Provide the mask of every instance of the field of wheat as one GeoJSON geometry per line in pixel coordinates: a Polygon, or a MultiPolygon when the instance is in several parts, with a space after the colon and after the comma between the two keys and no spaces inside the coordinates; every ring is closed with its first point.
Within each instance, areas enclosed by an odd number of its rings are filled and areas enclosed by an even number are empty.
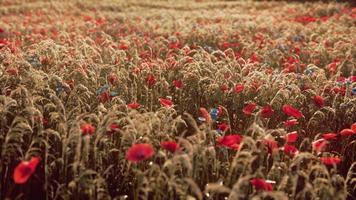
{"type": "Polygon", "coordinates": [[[245,1],[174,1],[64,0],[1,0],[0,8],[0,199],[68,200],[123,199],[243,200],[248,199],[259,200],[266,199],[331,200],[356,199],[356,8],[348,3],[325,2],[245,1]]]}

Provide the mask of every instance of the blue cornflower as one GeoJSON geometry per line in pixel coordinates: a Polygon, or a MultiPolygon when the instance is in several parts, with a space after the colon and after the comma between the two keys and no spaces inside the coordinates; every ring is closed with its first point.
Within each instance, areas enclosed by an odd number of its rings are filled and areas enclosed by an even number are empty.
{"type": "Polygon", "coordinates": [[[110,85],[106,84],[102,86],[95,92],[98,94],[98,95],[106,91],[109,87],[109,86],[110,85]]]}
{"type": "Polygon", "coordinates": [[[219,110],[215,108],[214,108],[212,109],[211,109],[210,113],[211,117],[214,121],[217,120],[219,112],[219,110]]]}
{"type": "Polygon", "coordinates": [[[352,95],[356,95],[356,87],[351,89],[353,90],[351,91],[352,93],[352,95]]]}
{"type": "Polygon", "coordinates": [[[119,93],[117,92],[110,92],[110,96],[113,97],[118,96],[119,93]]]}

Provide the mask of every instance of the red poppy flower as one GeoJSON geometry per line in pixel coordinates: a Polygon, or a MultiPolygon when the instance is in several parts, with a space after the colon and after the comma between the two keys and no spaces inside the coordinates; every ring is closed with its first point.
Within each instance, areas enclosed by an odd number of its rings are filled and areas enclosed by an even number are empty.
{"type": "Polygon", "coordinates": [[[225,93],[226,92],[229,90],[228,86],[225,84],[224,84],[220,86],[220,90],[225,93]]]}
{"type": "Polygon", "coordinates": [[[341,159],[338,157],[321,157],[320,159],[322,163],[324,163],[326,165],[336,165],[340,163],[341,163],[341,159]]]}
{"type": "Polygon", "coordinates": [[[141,105],[139,103],[133,102],[128,104],[127,103],[127,107],[132,109],[136,109],[140,107],[141,105]]]}
{"type": "Polygon", "coordinates": [[[117,132],[120,128],[119,125],[115,124],[117,123],[112,123],[110,126],[108,132],[107,130],[107,134],[113,134],[117,132]]]}
{"type": "Polygon", "coordinates": [[[154,151],[153,147],[149,144],[142,143],[140,144],[135,144],[130,147],[127,151],[125,156],[126,160],[134,162],[138,162],[149,159],[149,158],[153,156],[155,152],[154,151]]]}
{"type": "Polygon", "coordinates": [[[212,120],[211,117],[210,113],[204,108],[202,107],[198,110],[200,110],[201,116],[205,119],[208,124],[210,124],[212,120]]]}
{"type": "Polygon", "coordinates": [[[243,91],[244,89],[244,85],[239,84],[234,87],[234,91],[235,93],[239,93],[243,91]]]}
{"type": "Polygon", "coordinates": [[[222,116],[224,112],[223,108],[220,106],[218,106],[218,116],[222,116]]]}
{"type": "Polygon", "coordinates": [[[21,161],[16,167],[13,174],[13,179],[16,184],[22,184],[27,182],[27,181],[35,171],[38,164],[39,164],[40,160],[40,158],[38,157],[32,157],[30,161],[21,161]]]}
{"type": "Polygon", "coordinates": [[[291,127],[297,125],[298,123],[297,119],[291,119],[293,120],[288,120],[284,122],[284,126],[287,127],[291,127]]]}
{"type": "Polygon", "coordinates": [[[110,95],[108,91],[104,91],[106,92],[101,93],[98,98],[100,102],[104,103],[110,100],[111,99],[110,95]]]}
{"type": "Polygon", "coordinates": [[[249,58],[252,63],[259,63],[261,60],[259,56],[257,54],[253,53],[249,58]]]}
{"type": "Polygon", "coordinates": [[[333,133],[326,133],[322,135],[323,139],[328,140],[336,140],[337,138],[337,134],[333,133]]]}
{"type": "Polygon", "coordinates": [[[285,137],[285,139],[287,143],[291,143],[296,142],[296,141],[298,138],[298,136],[297,131],[295,131],[288,133],[285,137]]]}
{"type": "Polygon", "coordinates": [[[296,117],[294,118],[299,118],[303,117],[303,114],[297,109],[289,105],[283,105],[282,109],[284,113],[288,115],[289,116],[296,117]]]}
{"type": "Polygon", "coordinates": [[[223,132],[227,131],[230,127],[229,126],[229,125],[225,123],[222,123],[218,125],[218,129],[223,132]]]}
{"type": "Polygon", "coordinates": [[[109,83],[113,84],[112,85],[116,83],[118,78],[117,79],[117,75],[113,73],[112,73],[108,75],[108,79],[109,83]]]}
{"type": "Polygon", "coordinates": [[[94,133],[96,128],[89,123],[86,123],[82,124],[80,128],[83,135],[90,135],[94,133]]]}
{"type": "Polygon", "coordinates": [[[180,80],[175,80],[174,79],[173,84],[175,87],[175,88],[180,89],[183,87],[183,82],[180,80]]]}
{"type": "Polygon", "coordinates": [[[324,106],[324,100],[322,96],[316,95],[318,96],[314,96],[313,100],[315,105],[321,108],[322,107],[324,106]]]}
{"type": "Polygon", "coordinates": [[[340,135],[345,136],[350,136],[356,133],[351,129],[344,129],[340,131],[340,135]]]}
{"type": "Polygon", "coordinates": [[[285,144],[283,148],[283,150],[285,153],[285,154],[293,156],[299,153],[298,149],[293,145],[287,144],[285,144]]]}
{"type": "Polygon", "coordinates": [[[173,102],[171,100],[162,98],[159,98],[159,101],[161,105],[166,107],[169,108],[173,106],[173,102]]]}
{"type": "Polygon", "coordinates": [[[121,42],[118,47],[120,50],[126,50],[130,47],[128,45],[122,42],[121,42]]]}
{"type": "Polygon", "coordinates": [[[10,68],[5,71],[8,73],[8,74],[13,76],[18,75],[18,70],[15,68],[10,68]]]}
{"type": "Polygon", "coordinates": [[[350,76],[349,79],[352,83],[356,82],[356,76],[350,76]]]}
{"type": "Polygon", "coordinates": [[[274,112],[273,108],[269,105],[267,105],[263,107],[261,111],[261,116],[264,118],[271,118],[274,113],[274,112]]]}
{"type": "Polygon", "coordinates": [[[243,112],[244,114],[249,116],[249,115],[253,114],[252,113],[255,109],[257,105],[254,103],[250,103],[243,108],[243,112]]]}
{"type": "Polygon", "coordinates": [[[273,139],[264,139],[263,142],[263,144],[267,146],[268,150],[268,153],[271,154],[272,154],[278,150],[278,143],[273,139]]]}
{"type": "Polygon", "coordinates": [[[239,145],[240,144],[242,140],[242,136],[237,134],[233,134],[235,135],[229,135],[221,136],[216,139],[218,147],[219,146],[223,146],[227,147],[231,149],[238,149],[239,145]]]}
{"type": "Polygon", "coordinates": [[[162,148],[168,150],[166,151],[170,151],[172,153],[176,152],[180,148],[179,144],[174,141],[162,141],[164,142],[160,142],[162,143],[160,144],[162,148]]]}
{"type": "Polygon", "coordinates": [[[321,152],[325,150],[326,146],[328,143],[329,142],[324,139],[319,139],[317,140],[312,142],[312,149],[317,152],[321,152]]]}
{"type": "Polygon", "coordinates": [[[9,43],[6,39],[1,39],[0,37],[0,49],[10,44],[9,43]]]}
{"type": "Polygon", "coordinates": [[[154,75],[150,74],[149,75],[148,74],[146,78],[146,82],[149,86],[153,86],[156,82],[156,79],[154,75]]]}
{"type": "Polygon", "coordinates": [[[255,178],[250,180],[251,185],[253,185],[254,186],[256,190],[267,191],[272,191],[273,189],[273,187],[271,183],[265,182],[267,181],[263,179],[259,179],[255,178]]]}
{"type": "Polygon", "coordinates": [[[355,123],[351,125],[351,129],[356,133],[356,123],[355,123]]]}

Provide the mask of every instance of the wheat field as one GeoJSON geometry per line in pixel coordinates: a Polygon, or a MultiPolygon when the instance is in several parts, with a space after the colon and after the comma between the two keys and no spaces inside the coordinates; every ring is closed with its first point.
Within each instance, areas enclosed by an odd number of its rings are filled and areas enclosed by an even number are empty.
{"type": "Polygon", "coordinates": [[[68,200],[123,199],[243,200],[248,199],[259,200],[266,199],[331,200],[356,199],[356,9],[350,2],[246,1],[188,1],[50,0],[1,0],[0,8],[0,199],[68,200]]]}

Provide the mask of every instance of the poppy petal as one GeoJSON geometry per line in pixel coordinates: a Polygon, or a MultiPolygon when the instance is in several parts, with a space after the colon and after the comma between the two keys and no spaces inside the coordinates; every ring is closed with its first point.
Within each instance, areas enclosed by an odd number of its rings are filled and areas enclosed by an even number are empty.
{"type": "Polygon", "coordinates": [[[296,117],[294,118],[299,118],[303,117],[303,114],[297,109],[289,105],[283,105],[282,109],[285,114],[289,116],[296,117]]]}
{"type": "Polygon", "coordinates": [[[27,182],[27,181],[35,171],[38,164],[39,164],[40,160],[40,158],[38,157],[32,157],[30,161],[21,161],[21,163],[17,165],[17,166],[14,171],[13,178],[15,183],[18,184],[22,184],[27,182]]]}

